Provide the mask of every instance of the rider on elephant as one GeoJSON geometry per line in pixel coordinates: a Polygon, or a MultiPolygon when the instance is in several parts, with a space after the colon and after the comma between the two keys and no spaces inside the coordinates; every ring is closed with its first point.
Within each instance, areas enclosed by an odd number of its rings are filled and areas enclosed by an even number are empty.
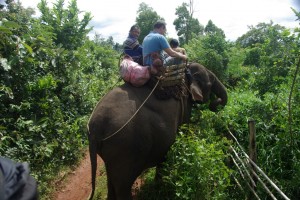
{"type": "Polygon", "coordinates": [[[166,34],[166,24],[163,20],[158,20],[154,25],[154,29],[144,38],[142,46],[143,46],[143,52],[144,66],[150,66],[154,63],[151,57],[153,53],[159,53],[161,60],[164,56],[162,54],[164,50],[169,56],[179,58],[183,60],[187,60],[187,56],[182,54],[182,53],[174,51],[170,46],[167,40],[164,35],[166,34]]]}
{"type": "MultiPolygon", "coordinates": [[[[179,52],[183,54],[183,55],[187,55],[186,50],[184,48],[180,47],[179,48],[179,43],[177,39],[171,39],[169,42],[170,45],[172,49],[173,50],[177,52],[179,52]]],[[[180,59],[169,56],[166,59],[166,65],[176,65],[181,64],[184,62],[180,59]]]]}
{"type": "Polygon", "coordinates": [[[138,38],[140,34],[140,29],[138,25],[133,25],[130,29],[128,37],[126,39],[123,44],[124,48],[124,53],[130,56],[131,56],[132,59],[140,65],[143,65],[143,57],[142,53],[143,51],[143,47],[139,44],[138,39],[138,38]]]}

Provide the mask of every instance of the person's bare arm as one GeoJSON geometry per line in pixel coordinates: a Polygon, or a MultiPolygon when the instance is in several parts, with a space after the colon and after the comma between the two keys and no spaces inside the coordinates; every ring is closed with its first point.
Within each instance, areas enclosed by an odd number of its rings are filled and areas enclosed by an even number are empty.
{"type": "Polygon", "coordinates": [[[164,49],[164,50],[168,55],[172,57],[176,57],[182,59],[183,60],[187,60],[187,56],[182,54],[182,53],[177,52],[171,49],[172,48],[166,48],[168,49],[164,49]]]}

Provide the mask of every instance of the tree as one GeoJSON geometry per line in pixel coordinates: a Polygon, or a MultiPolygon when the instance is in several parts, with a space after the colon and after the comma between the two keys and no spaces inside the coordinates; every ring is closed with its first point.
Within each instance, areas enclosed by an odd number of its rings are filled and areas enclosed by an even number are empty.
{"type": "Polygon", "coordinates": [[[256,47],[252,48],[248,48],[246,51],[246,55],[243,65],[250,66],[248,65],[253,65],[257,67],[261,66],[260,65],[260,61],[261,49],[259,47],[256,47]]]}
{"type": "Polygon", "coordinates": [[[4,90],[12,98],[8,98],[6,102],[15,103],[19,103],[25,94],[24,84],[27,83],[27,79],[32,78],[31,74],[26,71],[34,68],[25,64],[29,59],[30,53],[32,53],[32,48],[28,45],[26,40],[31,38],[29,33],[29,27],[31,27],[31,17],[34,13],[33,9],[29,8],[26,9],[22,7],[20,2],[15,2],[11,0],[7,0],[5,6],[1,9],[0,16],[0,24],[1,22],[0,35],[1,40],[0,43],[0,91],[4,90]]]}
{"type": "MultiPolygon", "coordinates": [[[[79,16],[74,1],[70,4],[73,11],[65,11],[46,8],[44,0],[44,17],[47,21],[32,16],[34,10],[22,8],[20,1],[7,0],[5,6],[0,8],[0,139],[0,155],[14,159],[30,162],[32,172],[39,182],[39,193],[42,199],[46,198],[50,180],[58,172],[62,165],[72,165],[80,156],[80,150],[85,146],[86,134],[84,129],[88,115],[92,110],[102,93],[107,92],[109,85],[115,84],[118,77],[117,53],[110,47],[85,39],[86,29],[84,24],[88,21],[75,23],[79,16]],[[61,39],[63,38],[74,44],[69,44],[61,39]],[[74,29],[70,27],[66,25],[74,25],[74,29]]],[[[108,42],[114,42],[111,38],[108,42]]]]}
{"type": "Polygon", "coordinates": [[[64,0],[57,0],[52,9],[47,6],[46,0],[42,0],[38,5],[38,7],[42,15],[41,14],[40,22],[47,25],[52,27],[55,35],[54,41],[56,45],[60,44],[66,49],[70,50],[74,50],[81,46],[92,28],[87,28],[88,24],[92,18],[89,12],[84,13],[82,21],[79,19],[79,15],[81,12],[77,6],[77,0],[71,0],[66,10],[63,8],[64,0]]]}
{"type": "Polygon", "coordinates": [[[199,23],[198,19],[193,18],[194,11],[193,6],[193,2],[194,1],[190,0],[190,4],[184,3],[176,9],[176,13],[175,14],[179,17],[173,21],[174,26],[175,24],[175,28],[181,44],[188,44],[189,40],[193,38],[193,34],[198,35],[202,35],[204,30],[203,26],[199,23]]]}
{"type": "Polygon", "coordinates": [[[209,20],[207,25],[205,26],[204,30],[205,34],[217,34],[223,37],[224,39],[225,37],[224,31],[216,26],[212,21],[213,20],[209,20]]]}
{"type": "Polygon", "coordinates": [[[145,3],[144,2],[140,4],[139,7],[138,12],[137,10],[136,24],[140,27],[141,31],[139,38],[139,42],[142,43],[143,40],[146,35],[148,35],[151,30],[153,30],[153,26],[157,20],[161,19],[164,20],[163,18],[158,15],[156,11],[154,11],[152,7],[150,7],[145,3]]]}
{"type": "MultiPolygon", "coordinates": [[[[18,1],[16,2],[12,0],[6,0],[6,4],[1,6],[0,11],[0,20],[3,24],[3,29],[7,24],[11,29],[10,28],[10,33],[15,35],[18,36],[22,35],[24,32],[28,31],[28,24],[30,23],[31,17],[34,13],[34,10],[31,8],[23,8],[20,2],[18,1]]],[[[0,45],[5,43],[5,40],[4,35],[0,35],[1,36],[1,40],[0,45]]],[[[4,34],[5,32],[0,31],[4,34]]]]}
{"type": "Polygon", "coordinates": [[[271,28],[274,29],[275,29],[276,32],[280,32],[284,30],[286,28],[277,24],[275,26],[271,20],[270,23],[259,23],[258,25],[254,26],[248,26],[248,27],[250,30],[239,38],[237,38],[236,43],[242,47],[244,48],[248,47],[252,47],[255,45],[259,44],[263,44],[270,34],[271,28]]]}
{"type": "MultiPolygon", "coordinates": [[[[281,54],[280,47],[285,40],[283,36],[287,34],[285,27],[278,25],[279,24],[274,25],[272,21],[269,23],[259,23],[258,25],[249,27],[250,29],[248,32],[237,39],[236,44],[246,49],[246,57],[244,61],[244,65],[260,67],[263,55],[266,54],[265,58],[268,59],[271,53],[279,52],[275,54],[281,54]],[[268,43],[268,46],[263,44],[268,43]],[[264,50],[261,48],[265,48],[264,50]]],[[[273,62],[268,62],[271,63],[273,62]]]]}
{"type": "Polygon", "coordinates": [[[189,52],[189,59],[202,64],[209,69],[215,73],[221,80],[225,80],[227,75],[227,65],[229,61],[228,53],[229,45],[226,41],[224,36],[223,30],[214,25],[212,21],[209,21],[205,28],[207,33],[204,35],[199,35],[191,39],[192,42],[185,46],[187,51],[189,52]]]}
{"type": "Polygon", "coordinates": [[[294,61],[293,49],[298,49],[294,47],[299,46],[299,42],[296,35],[291,34],[290,30],[282,26],[275,24],[271,21],[270,23],[259,23],[258,25],[249,27],[250,29],[248,32],[237,39],[236,44],[241,47],[246,49],[246,56],[244,61],[244,65],[260,67],[257,70],[256,80],[251,86],[258,91],[260,96],[263,96],[265,93],[270,92],[276,93],[280,90],[277,86],[285,82],[288,75],[290,71],[291,65],[294,61]]]}

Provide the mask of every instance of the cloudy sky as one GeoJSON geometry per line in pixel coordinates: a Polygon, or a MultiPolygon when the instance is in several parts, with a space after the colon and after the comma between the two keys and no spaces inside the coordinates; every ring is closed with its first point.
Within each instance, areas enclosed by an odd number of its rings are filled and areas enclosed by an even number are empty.
{"type": "MultiPolygon", "coordinates": [[[[260,22],[270,23],[271,19],[274,23],[282,25],[288,28],[300,27],[299,22],[296,17],[291,8],[292,7],[300,13],[300,0],[214,0],[194,0],[194,17],[198,19],[201,24],[205,26],[210,19],[212,22],[224,31],[227,39],[233,41],[238,37],[247,32],[250,25],[256,26],[260,22]]],[[[177,7],[184,2],[189,2],[189,0],[174,0],[170,1],[162,0],[91,0],[77,0],[78,8],[82,11],[91,12],[93,18],[90,24],[94,27],[93,31],[105,37],[112,36],[115,42],[122,43],[127,36],[130,26],[135,23],[136,14],[140,3],[144,2],[154,9],[158,14],[166,20],[167,24],[168,36],[173,37],[177,37],[173,22],[176,17],[175,12],[177,7]]],[[[21,0],[23,6],[36,8],[36,6],[40,0],[21,0]]],[[[57,0],[47,0],[50,5],[57,0]]],[[[65,1],[67,5],[68,0],[65,1]]]]}

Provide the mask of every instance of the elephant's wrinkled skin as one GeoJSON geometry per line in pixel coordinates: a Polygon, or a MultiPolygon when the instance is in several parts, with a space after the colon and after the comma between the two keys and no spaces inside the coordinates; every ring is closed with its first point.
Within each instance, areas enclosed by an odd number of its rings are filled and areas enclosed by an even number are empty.
{"type": "Polygon", "coordinates": [[[99,102],[94,110],[88,123],[90,156],[92,167],[92,184],[93,190],[91,196],[93,196],[95,187],[96,163],[96,154],[100,155],[105,164],[107,174],[108,196],[109,200],[131,200],[131,188],[135,180],[145,169],[155,166],[164,161],[166,153],[175,140],[175,136],[178,128],[182,123],[187,123],[190,117],[193,100],[197,102],[208,102],[211,91],[218,97],[210,105],[210,110],[216,110],[216,106],[221,105],[225,106],[227,102],[227,96],[226,89],[214,74],[199,64],[194,63],[189,66],[193,78],[192,82],[188,84],[191,94],[184,98],[184,107],[183,109],[181,101],[171,98],[167,100],[158,100],[153,94],[150,97],[128,124],[124,125],[134,114],[151,92],[151,88],[146,86],[140,87],[133,87],[129,84],[125,84],[112,90],[99,102]],[[113,134],[122,127],[125,126],[118,133],[107,139],[103,139],[113,134]],[[184,110],[184,116],[181,115],[184,110]]]}

